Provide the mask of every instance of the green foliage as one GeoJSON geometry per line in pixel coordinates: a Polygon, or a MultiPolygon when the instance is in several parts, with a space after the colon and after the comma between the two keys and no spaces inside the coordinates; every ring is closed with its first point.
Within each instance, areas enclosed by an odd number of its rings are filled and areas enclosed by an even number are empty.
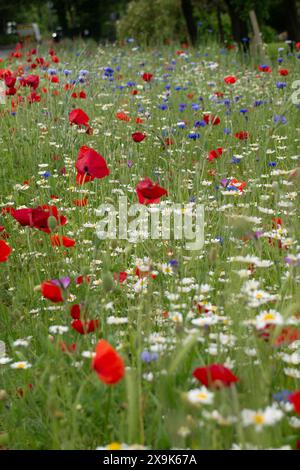
{"type": "Polygon", "coordinates": [[[119,39],[125,39],[133,36],[137,41],[147,44],[158,44],[172,39],[185,40],[187,36],[186,26],[182,16],[180,0],[154,0],[150,2],[147,0],[134,0],[129,3],[126,13],[117,25],[117,35],[119,39]]]}

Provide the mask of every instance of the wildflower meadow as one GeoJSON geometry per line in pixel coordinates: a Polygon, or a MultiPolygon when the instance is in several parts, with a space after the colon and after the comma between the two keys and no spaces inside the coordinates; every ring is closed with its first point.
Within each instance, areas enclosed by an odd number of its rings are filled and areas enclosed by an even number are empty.
{"type": "Polygon", "coordinates": [[[300,225],[299,221],[300,149],[300,42],[292,51],[285,42],[263,60],[250,53],[208,42],[196,48],[170,45],[154,48],[141,47],[130,40],[120,45],[95,45],[78,41],[34,48],[19,45],[0,59],[0,182],[0,448],[12,450],[179,449],[203,450],[256,449],[296,449],[300,447],[300,225]]]}

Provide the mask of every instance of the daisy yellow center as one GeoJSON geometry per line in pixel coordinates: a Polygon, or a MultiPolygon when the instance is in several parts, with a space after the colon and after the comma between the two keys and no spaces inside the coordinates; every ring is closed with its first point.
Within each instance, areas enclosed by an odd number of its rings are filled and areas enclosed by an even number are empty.
{"type": "Polygon", "coordinates": [[[203,400],[207,398],[207,394],[203,392],[201,392],[197,394],[197,398],[201,400],[203,400]]]}
{"type": "Polygon", "coordinates": [[[21,369],[25,368],[25,364],[23,363],[21,363],[17,365],[18,370],[19,369],[21,369]]]}
{"type": "Polygon", "coordinates": [[[264,320],[274,320],[275,318],[275,317],[272,313],[268,313],[264,315],[264,320]]]}
{"type": "Polygon", "coordinates": [[[257,299],[260,299],[264,296],[260,293],[257,293],[256,296],[257,299]]]}
{"type": "Polygon", "coordinates": [[[262,425],[264,422],[264,416],[260,414],[258,414],[254,416],[253,419],[255,424],[258,425],[262,425]]]}
{"type": "Polygon", "coordinates": [[[114,442],[111,443],[107,446],[108,450],[121,450],[121,448],[122,448],[120,443],[114,442]]]}

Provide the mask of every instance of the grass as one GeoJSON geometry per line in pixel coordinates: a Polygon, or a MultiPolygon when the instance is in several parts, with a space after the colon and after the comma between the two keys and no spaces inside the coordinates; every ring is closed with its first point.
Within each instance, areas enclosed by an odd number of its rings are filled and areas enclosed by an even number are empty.
{"type": "MultiPolygon", "coordinates": [[[[299,163],[299,108],[291,102],[292,83],[299,78],[300,63],[296,53],[290,56],[283,54],[283,64],[271,63],[273,73],[258,72],[259,63],[232,50],[222,54],[216,44],[178,56],[171,46],[149,51],[134,46],[87,48],[75,45],[55,48],[61,62],[52,64],[46,48],[39,51],[56,71],[61,83],[49,83],[47,68],[38,67],[32,71],[24,51],[23,57],[5,60],[0,67],[39,75],[41,102],[30,105],[25,98],[11,113],[12,96],[0,107],[1,189],[0,207],[32,207],[54,203],[67,218],[67,224],[58,230],[77,241],[74,248],[52,247],[48,235],[34,228],[20,226],[13,217],[3,211],[0,221],[9,237],[6,241],[13,250],[7,262],[0,263],[0,304],[1,340],[6,344],[6,355],[12,362],[0,365],[0,446],[9,449],[92,449],[114,442],[157,449],[181,448],[208,449],[295,447],[299,438],[299,420],[291,404],[275,401],[274,394],[287,390],[291,393],[299,389],[299,341],[286,340],[277,347],[276,339],[284,327],[293,328],[299,336],[299,268],[285,262],[285,257],[299,254],[299,173],[290,176],[299,163]],[[205,246],[200,252],[186,251],[181,241],[146,240],[133,244],[123,240],[99,240],[94,229],[98,219],[94,211],[103,201],[117,205],[120,192],[132,203],[137,203],[136,184],[147,176],[168,190],[167,201],[185,204],[192,199],[205,205],[205,246]],[[213,363],[226,364],[240,380],[234,385],[211,390],[214,403],[193,405],[188,399],[188,391],[202,386],[192,376],[193,370],[213,363]],[[126,365],[125,378],[114,386],[106,386],[92,369],[90,356],[99,338],[104,338],[116,348],[126,365]],[[91,146],[106,159],[111,175],[80,186],[75,184],[75,164],[79,148],[83,145],[91,146]],[[67,300],[61,305],[43,298],[38,287],[43,281],[69,276],[74,280],[78,275],[90,275],[91,282],[77,285],[72,281],[67,300]],[[71,327],[70,306],[79,302],[88,309],[88,318],[99,319],[100,327],[95,333],[81,335],[71,327]],[[93,136],[69,124],[68,113],[74,108],[81,108],[89,115],[93,136]],[[139,293],[134,288],[137,282],[136,267],[146,264],[159,274],[139,293]],[[281,323],[271,327],[256,327],[256,316],[271,309],[281,313],[281,323]],[[225,177],[247,182],[243,192],[227,192],[220,183],[225,177]],[[193,128],[195,121],[201,121],[204,111],[220,116],[221,125],[193,128]],[[196,327],[191,320],[203,317],[205,307],[215,324],[196,327]],[[80,70],[88,70],[83,83],[77,83],[71,91],[64,90],[64,85],[77,78],[80,70]],[[210,164],[205,157],[218,146],[227,150],[210,164]],[[147,138],[140,144],[134,143],[130,134],[137,130],[147,133],[147,138]],[[147,363],[140,357],[143,350],[157,353],[157,360],[147,363]],[[113,280],[113,274],[128,271],[127,281],[121,285],[113,280]],[[127,111],[132,119],[129,123],[116,120],[117,111],[127,111]],[[26,360],[32,367],[20,370],[11,368],[11,363],[26,360]],[[103,78],[103,67],[114,68],[114,82],[103,78]],[[127,318],[129,323],[118,325],[106,321],[110,316],[127,318]],[[262,411],[247,426],[245,410],[262,411]],[[69,326],[64,334],[53,334],[49,328],[54,325],[69,326]],[[76,352],[62,352],[61,342],[76,344],[76,352]],[[154,73],[152,81],[146,84],[140,77],[143,71],[154,73]],[[171,274],[162,272],[170,260],[178,261],[171,274]],[[225,85],[223,78],[234,74],[238,80],[234,85],[225,85]],[[72,99],[71,92],[86,91],[87,99],[72,99]],[[88,206],[76,207],[73,200],[88,197],[88,206]],[[233,134],[247,130],[250,139],[238,140],[233,134]],[[273,407],[271,423],[267,421],[264,412],[267,406],[273,407]],[[285,115],[287,124],[273,123],[276,115],[285,115]],[[280,77],[277,70],[281,67],[289,69],[288,77],[280,77]],[[187,137],[191,131],[202,134],[196,141],[187,137]],[[173,146],[161,145],[166,137],[173,138],[173,146]],[[258,281],[259,285],[250,290],[248,280],[258,281]],[[277,81],[286,82],[286,89],[277,89],[277,81]],[[27,338],[27,347],[13,342],[27,338]],[[171,84],[170,96],[166,96],[165,84],[171,84]],[[144,120],[143,125],[134,123],[138,115],[144,120]],[[184,130],[178,127],[179,120],[187,122],[184,130]],[[73,70],[70,76],[64,76],[63,69],[73,70]],[[168,110],[158,109],[162,103],[167,103],[168,110]],[[229,259],[236,256],[245,257],[236,262],[229,259]],[[125,85],[129,81],[137,82],[132,88],[125,85]],[[131,88],[138,89],[137,96],[131,95],[131,88]],[[261,100],[263,104],[254,107],[254,100],[261,100]],[[280,419],[275,420],[275,410],[280,411],[280,419]],[[215,92],[223,92],[224,96],[216,97],[215,92]],[[188,105],[180,112],[180,103],[188,105]],[[234,155],[240,163],[231,163],[234,155]],[[281,226],[273,221],[281,217],[281,226]],[[260,261],[270,261],[265,268],[260,261]]],[[[23,87],[17,91],[26,98],[30,91],[23,87]]]]}

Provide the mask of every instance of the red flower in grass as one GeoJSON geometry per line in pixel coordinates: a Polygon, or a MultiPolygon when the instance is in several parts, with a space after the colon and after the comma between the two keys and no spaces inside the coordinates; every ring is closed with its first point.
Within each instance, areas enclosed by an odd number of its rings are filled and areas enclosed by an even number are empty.
{"type": "Polygon", "coordinates": [[[236,83],[237,80],[235,76],[227,76],[224,78],[224,82],[227,84],[232,84],[236,83]]]}
{"type": "Polygon", "coordinates": [[[293,404],[295,412],[300,415],[300,389],[289,396],[289,401],[293,404]]]}
{"type": "Polygon", "coordinates": [[[279,69],[279,71],[278,71],[281,76],[287,76],[289,73],[287,69],[279,69]]]}
{"type": "Polygon", "coordinates": [[[143,73],[142,78],[145,82],[150,82],[152,80],[153,76],[153,74],[149,73],[143,73]]]}
{"type": "Polygon", "coordinates": [[[76,343],[67,344],[63,341],[61,341],[60,346],[62,352],[67,353],[71,353],[76,352],[77,347],[76,343]]]}
{"type": "Polygon", "coordinates": [[[6,96],[12,96],[16,94],[17,92],[16,88],[12,87],[8,88],[5,92],[6,96]]]}
{"type": "Polygon", "coordinates": [[[221,121],[219,117],[209,114],[204,114],[203,116],[203,120],[204,120],[206,124],[217,125],[219,125],[221,121]]]}
{"type": "Polygon", "coordinates": [[[101,179],[110,174],[110,170],[108,168],[105,159],[93,149],[86,146],[82,146],[79,151],[76,163],[76,168],[79,176],[77,179],[79,183],[86,181],[90,181],[95,178],[101,179]]]}
{"type": "Polygon", "coordinates": [[[245,131],[242,131],[238,132],[234,134],[235,138],[239,139],[240,140],[247,140],[249,137],[249,133],[245,131]]]}
{"type": "Polygon", "coordinates": [[[16,77],[12,76],[13,75],[9,75],[5,77],[5,83],[8,88],[13,88],[16,82],[16,77]]]}
{"type": "Polygon", "coordinates": [[[81,199],[77,199],[73,201],[74,205],[78,207],[83,207],[87,205],[88,205],[88,200],[87,198],[83,198],[81,199]]]}
{"type": "Polygon", "coordinates": [[[266,65],[263,65],[259,66],[259,71],[266,73],[272,73],[272,69],[268,66],[266,65]]]}
{"type": "Polygon", "coordinates": [[[88,275],[82,275],[78,276],[75,280],[77,285],[83,284],[85,281],[88,285],[90,283],[91,279],[92,278],[88,275]]]}
{"type": "Polygon", "coordinates": [[[0,240],[0,263],[2,262],[6,262],[8,259],[12,251],[11,247],[3,240],[0,240]]]}
{"type": "Polygon", "coordinates": [[[70,312],[71,316],[74,320],[79,319],[80,319],[81,309],[79,304],[75,304],[71,306],[70,312]]]}
{"type": "Polygon", "coordinates": [[[43,296],[44,297],[50,300],[55,303],[63,302],[64,300],[62,296],[61,288],[56,284],[52,281],[44,281],[41,285],[41,292],[43,296]]]}
{"type": "Polygon", "coordinates": [[[300,42],[297,42],[295,45],[296,49],[300,51],[300,42]]]}
{"type": "Polygon", "coordinates": [[[196,368],[193,373],[194,377],[207,387],[214,387],[218,388],[223,387],[227,387],[239,380],[231,371],[231,370],[220,364],[213,364],[206,367],[196,368]]]}
{"type": "Polygon", "coordinates": [[[73,110],[69,113],[69,120],[71,125],[74,124],[78,125],[79,126],[83,126],[88,127],[89,117],[82,109],[78,108],[73,110]]]}
{"type": "Polygon", "coordinates": [[[123,272],[115,273],[114,274],[114,279],[120,283],[122,283],[126,281],[127,277],[127,274],[124,270],[123,272]]]}
{"type": "Polygon", "coordinates": [[[97,329],[99,325],[99,321],[97,320],[91,320],[82,322],[80,319],[75,319],[71,324],[72,328],[76,330],[79,333],[83,335],[86,334],[88,334],[93,332],[97,329]]]}
{"type": "Polygon", "coordinates": [[[48,222],[49,217],[54,217],[56,220],[58,225],[65,225],[67,219],[63,216],[58,214],[58,210],[56,206],[51,206],[46,205],[42,206],[38,206],[37,208],[29,208],[14,210],[10,214],[23,226],[28,226],[37,228],[42,231],[46,233],[50,233],[48,222]]]}
{"type": "Polygon", "coordinates": [[[68,248],[70,247],[74,247],[76,242],[72,239],[67,237],[58,235],[59,234],[55,234],[50,236],[51,240],[52,246],[63,246],[68,248]]]}
{"type": "Polygon", "coordinates": [[[125,372],[125,368],[124,363],[122,359],[112,346],[105,340],[100,340],[96,347],[96,354],[92,362],[92,367],[96,372],[100,380],[106,384],[115,384],[119,382],[124,376],[125,372]]]}
{"type": "Polygon", "coordinates": [[[135,142],[139,143],[143,141],[146,137],[146,134],[144,134],[140,132],[136,132],[132,134],[132,138],[134,141],[135,142]]]}
{"type": "Polygon", "coordinates": [[[40,102],[41,100],[41,96],[36,93],[37,92],[32,92],[27,98],[28,102],[31,104],[35,102],[40,102]]]}
{"type": "Polygon", "coordinates": [[[120,112],[116,113],[116,118],[119,120],[126,121],[124,122],[129,122],[131,120],[129,116],[123,112],[120,112]]]}
{"type": "Polygon", "coordinates": [[[146,205],[155,203],[159,203],[161,197],[168,194],[166,190],[158,185],[152,182],[149,178],[145,178],[143,181],[139,182],[137,186],[136,187],[136,192],[138,196],[138,199],[140,203],[146,205]]]}
{"type": "Polygon", "coordinates": [[[207,155],[207,159],[210,163],[211,162],[216,159],[223,154],[223,150],[222,148],[218,148],[209,152],[208,157],[207,155]]]}
{"type": "Polygon", "coordinates": [[[21,78],[20,82],[22,86],[28,86],[34,89],[35,91],[39,84],[39,76],[37,75],[29,75],[26,77],[21,78]]]}
{"type": "Polygon", "coordinates": [[[279,333],[277,337],[274,340],[274,346],[279,347],[283,345],[287,345],[292,343],[295,341],[299,340],[300,336],[299,332],[296,328],[292,327],[284,327],[279,333]]]}

